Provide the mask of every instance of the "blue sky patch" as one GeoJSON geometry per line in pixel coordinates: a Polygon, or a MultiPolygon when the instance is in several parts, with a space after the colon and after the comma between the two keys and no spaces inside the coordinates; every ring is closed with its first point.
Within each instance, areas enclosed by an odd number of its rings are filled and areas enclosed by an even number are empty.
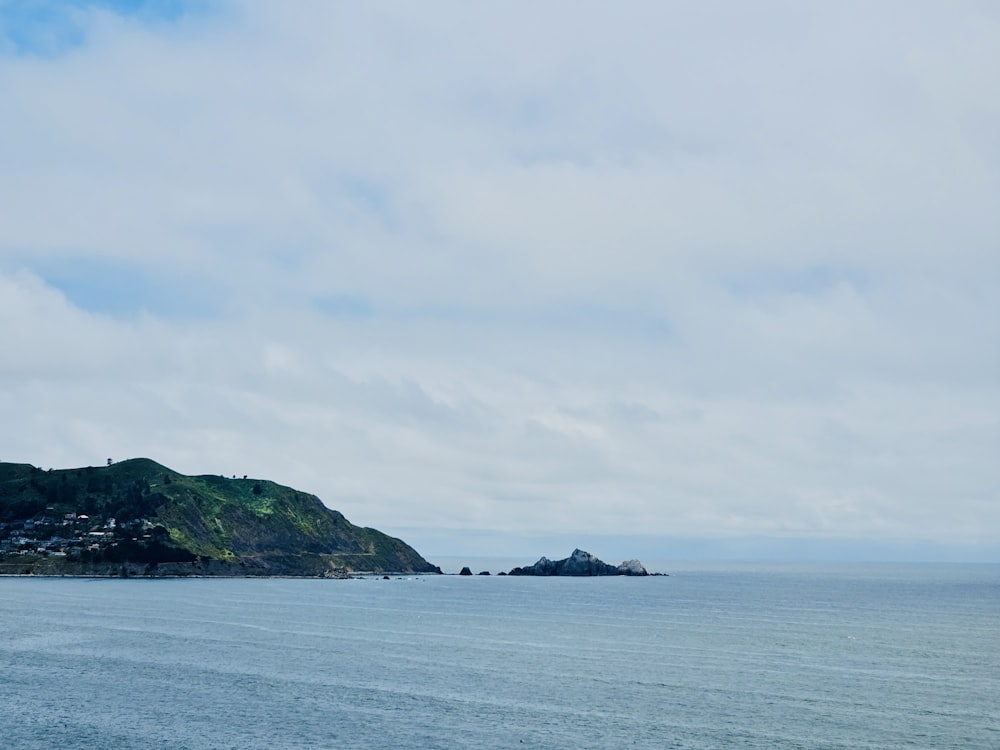
{"type": "Polygon", "coordinates": [[[185,16],[206,11],[211,4],[211,0],[0,0],[0,54],[29,55],[46,57],[55,56],[80,46],[86,42],[86,17],[89,10],[99,9],[151,23],[175,21],[185,16]]]}
{"type": "Polygon", "coordinates": [[[130,316],[143,312],[167,317],[188,319],[214,316],[218,308],[218,295],[203,281],[164,275],[161,269],[156,271],[118,262],[93,260],[63,260],[34,270],[46,283],[62,292],[71,303],[86,311],[120,317],[130,316]]]}

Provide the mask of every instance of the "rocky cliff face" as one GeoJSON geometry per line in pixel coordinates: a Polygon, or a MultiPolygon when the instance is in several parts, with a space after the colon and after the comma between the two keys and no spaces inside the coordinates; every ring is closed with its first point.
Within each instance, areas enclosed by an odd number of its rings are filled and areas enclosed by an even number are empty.
{"type": "Polygon", "coordinates": [[[649,574],[638,560],[630,560],[616,566],[604,562],[588,552],[576,548],[569,557],[558,561],[551,561],[544,557],[540,558],[533,566],[513,568],[508,575],[521,576],[527,575],[536,576],[617,576],[621,575],[636,576],[645,576],[649,574]]]}

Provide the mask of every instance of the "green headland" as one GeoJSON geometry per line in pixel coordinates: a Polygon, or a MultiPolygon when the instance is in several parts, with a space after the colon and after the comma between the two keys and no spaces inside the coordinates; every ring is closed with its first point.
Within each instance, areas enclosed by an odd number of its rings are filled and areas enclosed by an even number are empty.
{"type": "Polygon", "coordinates": [[[146,458],[136,458],[104,466],[45,470],[26,464],[0,463],[0,574],[33,575],[202,576],[304,576],[343,577],[354,573],[441,572],[406,543],[372,528],[357,527],[312,495],[262,479],[183,475],[146,458]]]}

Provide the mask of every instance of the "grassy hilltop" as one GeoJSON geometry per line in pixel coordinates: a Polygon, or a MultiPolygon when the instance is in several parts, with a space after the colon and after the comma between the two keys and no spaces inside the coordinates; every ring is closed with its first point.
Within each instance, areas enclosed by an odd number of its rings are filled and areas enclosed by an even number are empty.
{"type": "Polygon", "coordinates": [[[0,573],[78,574],[261,575],[334,576],[354,572],[433,572],[438,571],[407,544],[373,529],[354,526],[340,513],[324,506],[318,497],[264,480],[182,475],[144,457],[106,466],[44,471],[27,464],[0,463],[0,573]]]}

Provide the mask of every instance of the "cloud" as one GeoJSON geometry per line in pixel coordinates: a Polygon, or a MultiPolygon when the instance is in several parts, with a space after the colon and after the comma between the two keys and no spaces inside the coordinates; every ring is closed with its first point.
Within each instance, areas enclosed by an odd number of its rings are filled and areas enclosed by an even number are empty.
{"type": "Polygon", "coordinates": [[[145,453],[187,472],[258,474],[313,491],[356,521],[391,529],[497,530],[507,535],[602,531],[615,535],[844,537],[996,543],[1000,393],[998,218],[1000,105],[986,93],[1000,69],[1000,15],[980,3],[802,7],[773,2],[742,8],[674,3],[395,6],[305,2],[287,6],[235,2],[175,4],[162,16],[141,4],[76,3],[57,20],[0,7],[0,94],[6,104],[0,151],[0,315],[4,328],[2,458],[68,466],[145,453]],[[27,45],[69,24],[74,42],[27,45]]]}

